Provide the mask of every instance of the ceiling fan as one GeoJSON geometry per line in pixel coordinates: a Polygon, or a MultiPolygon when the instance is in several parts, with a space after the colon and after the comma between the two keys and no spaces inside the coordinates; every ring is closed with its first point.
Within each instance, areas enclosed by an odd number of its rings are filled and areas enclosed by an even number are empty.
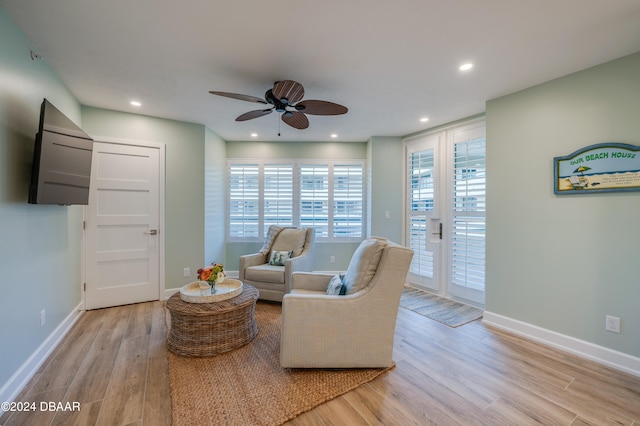
{"type": "Polygon", "coordinates": [[[272,106],[269,108],[250,111],[237,117],[235,121],[244,121],[268,115],[274,111],[281,113],[281,119],[288,125],[297,129],[307,129],[309,125],[308,117],[304,114],[321,115],[339,115],[347,113],[348,109],[345,107],[336,103],[320,100],[307,100],[301,101],[304,96],[304,88],[300,83],[290,80],[275,81],[273,88],[266,91],[263,99],[253,96],[226,92],[214,91],[210,91],[211,94],[252,102],[268,105],[272,106]]]}

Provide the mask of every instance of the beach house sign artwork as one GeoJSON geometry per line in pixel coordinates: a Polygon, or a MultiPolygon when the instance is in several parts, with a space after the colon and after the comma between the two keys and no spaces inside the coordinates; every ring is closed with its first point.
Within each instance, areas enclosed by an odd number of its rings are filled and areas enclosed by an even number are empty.
{"type": "Polygon", "coordinates": [[[591,145],[578,150],[566,156],[554,157],[554,194],[580,194],[600,192],[640,191],[640,146],[610,142],[591,145]]]}

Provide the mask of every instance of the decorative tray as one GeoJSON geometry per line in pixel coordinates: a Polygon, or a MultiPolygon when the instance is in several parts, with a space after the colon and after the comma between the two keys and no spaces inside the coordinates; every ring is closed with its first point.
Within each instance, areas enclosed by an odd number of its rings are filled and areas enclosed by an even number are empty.
{"type": "Polygon", "coordinates": [[[226,300],[237,296],[242,293],[242,282],[238,280],[226,278],[223,282],[215,285],[215,293],[208,295],[204,295],[201,291],[200,282],[194,282],[184,286],[180,290],[180,296],[183,301],[190,303],[211,303],[226,300]]]}

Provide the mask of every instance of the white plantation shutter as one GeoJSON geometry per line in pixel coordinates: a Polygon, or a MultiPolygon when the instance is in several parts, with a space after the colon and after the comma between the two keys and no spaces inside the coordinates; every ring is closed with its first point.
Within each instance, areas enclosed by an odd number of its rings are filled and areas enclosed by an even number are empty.
{"type": "Polygon", "coordinates": [[[485,283],[486,196],[486,145],[484,137],[454,144],[453,197],[452,203],[453,209],[453,216],[451,234],[451,281],[453,285],[484,291],[485,283]]]}
{"type": "Polygon", "coordinates": [[[270,225],[293,226],[293,166],[285,164],[266,164],[264,167],[264,225],[264,232],[266,236],[266,231],[270,225]]]}
{"type": "Polygon", "coordinates": [[[433,252],[426,249],[428,234],[428,221],[434,206],[435,187],[434,172],[434,149],[430,149],[411,153],[408,160],[408,179],[410,183],[409,196],[409,247],[415,251],[409,271],[419,276],[432,278],[434,270],[434,259],[433,252]]]}
{"type": "Polygon", "coordinates": [[[229,169],[228,181],[229,189],[229,214],[228,218],[229,222],[229,236],[232,238],[255,238],[259,237],[260,205],[259,164],[230,164],[229,169]]]}
{"type": "Polygon", "coordinates": [[[362,166],[358,165],[335,165],[333,171],[333,207],[333,233],[334,237],[363,237],[363,189],[364,183],[362,166]]]}
{"type": "Polygon", "coordinates": [[[329,237],[329,169],[328,165],[313,164],[302,164],[300,168],[300,200],[301,206],[300,221],[302,227],[314,227],[316,231],[316,238],[329,237]]]}
{"type": "Polygon", "coordinates": [[[283,226],[312,227],[316,228],[316,239],[323,241],[358,241],[364,236],[366,223],[364,161],[348,162],[340,160],[323,161],[318,163],[313,160],[287,160],[274,164],[259,160],[228,160],[228,167],[228,239],[238,241],[263,239],[269,226],[275,224],[283,226]]]}

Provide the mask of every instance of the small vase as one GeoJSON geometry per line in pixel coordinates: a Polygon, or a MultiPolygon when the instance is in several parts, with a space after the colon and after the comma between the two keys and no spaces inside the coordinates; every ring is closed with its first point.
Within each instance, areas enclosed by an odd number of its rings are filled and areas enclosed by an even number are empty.
{"type": "Polygon", "coordinates": [[[200,281],[199,283],[200,295],[203,296],[207,296],[211,295],[211,288],[212,288],[208,282],[204,281],[200,281]]]}
{"type": "Polygon", "coordinates": [[[215,289],[216,282],[209,282],[210,286],[210,292],[211,294],[215,294],[216,292],[216,287],[215,289]]]}

